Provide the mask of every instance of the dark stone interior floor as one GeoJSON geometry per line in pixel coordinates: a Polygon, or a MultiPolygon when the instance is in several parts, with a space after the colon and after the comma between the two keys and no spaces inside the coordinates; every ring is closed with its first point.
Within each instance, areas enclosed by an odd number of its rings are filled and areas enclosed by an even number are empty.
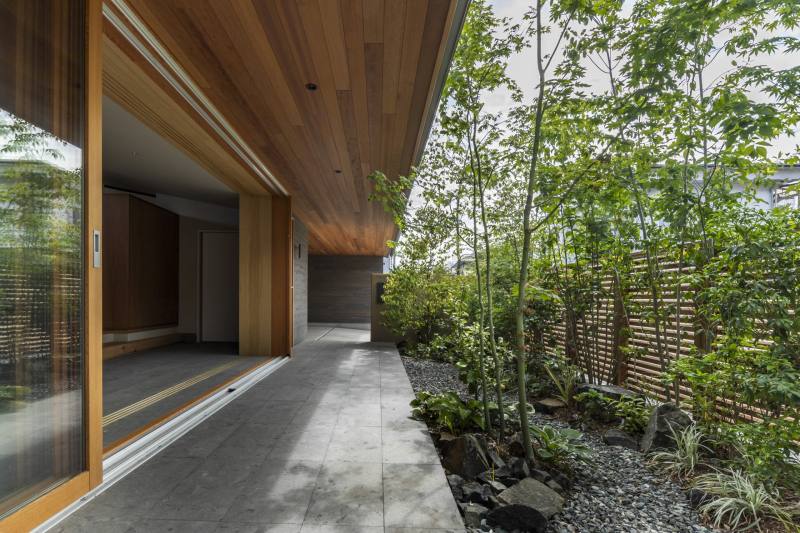
{"type": "Polygon", "coordinates": [[[110,415],[179,384],[216,369],[221,370],[173,394],[167,395],[151,405],[138,409],[112,423],[104,425],[104,446],[108,446],[138,430],[155,420],[168,414],[188,402],[250,368],[264,362],[267,358],[237,356],[235,344],[225,343],[180,343],[125,355],[105,361],[103,369],[103,398],[104,416],[110,415]]]}

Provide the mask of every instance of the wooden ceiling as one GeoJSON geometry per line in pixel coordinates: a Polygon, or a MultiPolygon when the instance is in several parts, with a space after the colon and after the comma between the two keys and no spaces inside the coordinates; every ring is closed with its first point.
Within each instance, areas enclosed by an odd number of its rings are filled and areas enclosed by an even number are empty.
{"type": "Polygon", "coordinates": [[[309,228],[311,254],[386,255],[385,241],[396,236],[392,220],[377,203],[367,201],[372,188],[366,176],[377,169],[391,176],[407,173],[421,150],[454,39],[466,6],[462,0],[121,0],[106,0],[106,92],[173,141],[233,188],[243,192],[284,192],[292,196],[294,211],[309,228]],[[175,122],[165,108],[164,96],[173,98],[176,108],[175,122]],[[176,125],[191,116],[201,128],[176,125]],[[163,71],[182,72],[171,85],[163,71]],[[209,138],[220,142],[217,148],[208,147],[209,138]],[[194,106],[184,93],[195,95],[194,106]]]}

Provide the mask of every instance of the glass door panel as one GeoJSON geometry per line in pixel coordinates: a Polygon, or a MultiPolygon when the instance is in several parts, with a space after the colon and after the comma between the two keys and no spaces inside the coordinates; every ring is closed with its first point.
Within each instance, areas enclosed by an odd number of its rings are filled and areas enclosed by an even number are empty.
{"type": "Polygon", "coordinates": [[[0,0],[0,517],[85,469],[82,316],[83,274],[83,248],[82,229],[83,181],[85,13],[84,0],[0,0]]]}

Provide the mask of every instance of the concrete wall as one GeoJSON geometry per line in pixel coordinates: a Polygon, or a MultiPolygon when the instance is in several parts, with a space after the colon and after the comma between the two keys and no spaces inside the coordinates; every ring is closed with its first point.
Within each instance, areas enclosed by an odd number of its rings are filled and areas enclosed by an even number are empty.
{"type": "Polygon", "coordinates": [[[308,230],[300,220],[295,217],[293,223],[293,285],[294,289],[293,296],[293,343],[297,344],[303,340],[307,334],[308,314],[308,230]]]}
{"type": "Polygon", "coordinates": [[[371,273],[383,272],[383,256],[317,256],[313,255],[308,257],[309,279],[308,311],[310,323],[370,323],[371,286],[371,273]]]}

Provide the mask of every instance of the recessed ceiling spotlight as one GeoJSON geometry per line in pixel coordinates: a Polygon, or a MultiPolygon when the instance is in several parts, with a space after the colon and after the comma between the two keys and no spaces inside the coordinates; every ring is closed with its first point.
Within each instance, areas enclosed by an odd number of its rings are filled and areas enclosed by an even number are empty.
{"type": "Polygon", "coordinates": [[[307,83],[305,86],[307,90],[312,91],[316,91],[317,89],[317,85],[314,83],[307,83]]]}

